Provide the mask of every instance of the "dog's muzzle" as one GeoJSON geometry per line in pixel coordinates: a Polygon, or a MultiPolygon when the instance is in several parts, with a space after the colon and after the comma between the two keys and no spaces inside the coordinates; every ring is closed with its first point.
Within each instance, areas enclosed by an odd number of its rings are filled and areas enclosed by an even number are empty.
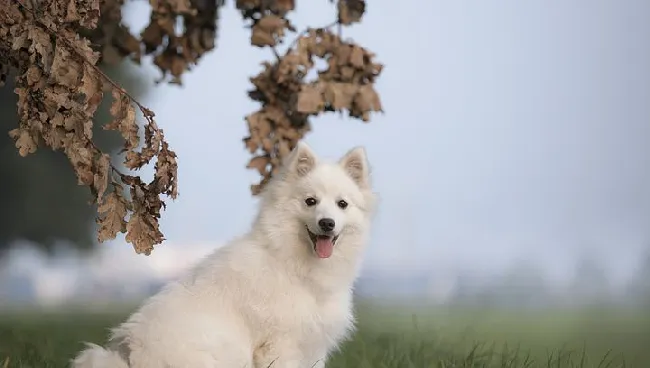
{"type": "Polygon", "coordinates": [[[334,245],[338,239],[339,235],[335,235],[317,234],[313,233],[307,226],[306,228],[312,243],[313,249],[317,255],[321,258],[329,258],[333,252],[334,245]]]}

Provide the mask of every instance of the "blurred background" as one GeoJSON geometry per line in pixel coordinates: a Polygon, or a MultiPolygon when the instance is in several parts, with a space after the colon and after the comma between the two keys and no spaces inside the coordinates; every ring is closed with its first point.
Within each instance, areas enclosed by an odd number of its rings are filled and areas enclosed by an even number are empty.
{"type": "MultiPolygon", "coordinates": [[[[503,337],[518,326],[530,331],[554,321],[565,328],[595,310],[614,316],[612,324],[597,316],[585,334],[595,331],[620,340],[650,336],[650,323],[643,324],[650,310],[650,17],[650,2],[642,0],[608,1],[403,1],[373,0],[362,22],[343,33],[373,51],[386,68],[376,84],[386,113],[374,115],[368,125],[332,114],[312,120],[313,130],[305,139],[319,154],[336,158],[355,145],[365,145],[372,165],[375,188],[381,200],[357,293],[372,313],[383,313],[385,305],[400,306],[406,317],[416,310],[445,311],[445,318],[431,318],[439,324],[458,320],[469,326],[493,320],[503,337]],[[535,319],[506,320],[503,311],[537,313],[535,319]]],[[[93,210],[87,206],[86,188],[79,186],[64,157],[43,150],[21,159],[7,134],[0,136],[0,310],[100,306],[134,303],[151,294],[209,252],[247,229],[257,208],[248,186],[258,180],[256,172],[244,168],[250,157],[240,140],[248,133],[243,117],[258,108],[246,95],[250,78],[272,54],[249,45],[250,33],[231,4],[220,11],[218,46],[184,77],[184,87],[153,84],[159,73],[148,63],[138,68],[125,63],[109,72],[154,112],[167,138],[179,156],[179,197],[162,216],[161,227],[168,240],[148,257],[136,254],[123,238],[95,245],[93,210]]],[[[325,1],[299,2],[292,18],[298,29],[327,24],[335,17],[335,7],[325,1]]],[[[147,24],[148,2],[128,2],[123,10],[132,32],[137,33],[147,24]]],[[[10,87],[0,89],[0,125],[6,131],[15,125],[15,98],[10,87]]],[[[118,147],[107,137],[105,147],[118,147]]]]}

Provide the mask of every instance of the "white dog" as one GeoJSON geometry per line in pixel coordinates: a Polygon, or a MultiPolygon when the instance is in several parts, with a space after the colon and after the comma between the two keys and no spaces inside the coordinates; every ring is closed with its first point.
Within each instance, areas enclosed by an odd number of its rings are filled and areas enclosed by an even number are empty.
{"type": "Polygon", "coordinates": [[[107,349],[90,343],[72,362],[72,368],[298,368],[324,367],[327,357],[353,331],[352,288],[360,267],[362,254],[367,240],[375,199],[370,187],[369,168],[364,148],[359,147],[351,150],[336,163],[321,161],[305,143],[299,143],[286,160],[281,171],[268,185],[262,195],[259,212],[250,232],[220,248],[205,259],[183,278],[169,284],[151,298],[123,324],[113,329],[107,349]]]}

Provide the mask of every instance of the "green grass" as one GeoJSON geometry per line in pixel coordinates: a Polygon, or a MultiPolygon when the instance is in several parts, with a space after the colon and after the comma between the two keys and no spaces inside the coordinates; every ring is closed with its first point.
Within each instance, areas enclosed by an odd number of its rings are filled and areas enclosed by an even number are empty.
{"type": "MultiPolygon", "coordinates": [[[[650,366],[650,313],[594,310],[568,311],[521,312],[454,310],[414,310],[389,308],[366,305],[359,312],[359,331],[329,363],[328,368],[352,367],[357,368],[435,367],[440,368],[463,367],[553,367],[557,368],[588,367],[618,367],[645,368],[650,366]]],[[[70,312],[53,313],[15,312],[0,315],[0,368],[42,368],[67,367],[67,363],[82,346],[80,341],[103,342],[109,327],[124,319],[125,313],[77,314],[70,312]]]]}

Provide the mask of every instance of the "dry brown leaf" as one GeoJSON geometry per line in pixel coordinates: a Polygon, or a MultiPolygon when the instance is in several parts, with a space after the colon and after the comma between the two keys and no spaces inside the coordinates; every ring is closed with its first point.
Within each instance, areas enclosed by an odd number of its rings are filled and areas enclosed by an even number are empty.
{"type": "Polygon", "coordinates": [[[161,130],[150,123],[145,128],[145,139],[144,146],[140,152],[134,151],[128,151],[124,161],[125,166],[130,169],[138,169],[149,163],[152,158],[159,155],[161,143],[163,142],[164,138],[161,130]]]}
{"type": "Polygon", "coordinates": [[[159,187],[158,191],[167,195],[174,199],[178,196],[177,179],[177,171],[178,167],[176,153],[168,149],[168,144],[163,141],[162,143],[162,147],[155,166],[155,181],[159,187]]]}
{"type": "Polygon", "coordinates": [[[81,17],[77,11],[76,0],[67,0],[67,10],[66,14],[65,21],[69,23],[75,22],[81,19],[81,17]]]}
{"type": "Polygon", "coordinates": [[[153,221],[153,218],[149,216],[147,212],[140,211],[136,211],[132,213],[126,225],[126,241],[132,244],[137,254],[142,254],[149,255],[153,249],[155,244],[159,244],[164,240],[163,236],[158,227],[158,223],[153,221]]]}
{"type": "Polygon", "coordinates": [[[78,184],[89,186],[94,183],[93,160],[93,149],[88,142],[77,136],[72,134],[67,134],[64,140],[64,152],[68,157],[78,179],[78,184]]]}
{"type": "Polygon", "coordinates": [[[100,154],[100,158],[96,161],[96,167],[94,173],[93,184],[93,188],[95,192],[96,198],[97,203],[101,203],[105,192],[107,190],[108,186],[111,169],[110,156],[106,154],[100,154]]]}
{"type": "Polygon", "coordinates": [[[45,143],[53,149],[56,150],[63,148],[64,141],[66,138],[66,130],[59,126],[57,126],[43,132],[43,136],[45,143]]]}
{"type": "Polygon", "coordinates": [[[329,82],[326,87],[325,94],[325,99],[335,111],[341,111],[345,109],[350,109],[353,101],[359,89],[358,85],[350,83],[334,82],[329,82]]]}
{"type": "Polygon", "coordinates": [[[359,88],[359,93],[355,97],[354,103],[360,110],[366,112],[371,111],[375,111],[379,112],[383,111],[379,95],[378,95],[372,85],[364,85],[359,88]]]}
{"type": "Polygon", "coordinates": [[[124,233],[126,230],[126,223],[125,218],[127,214],[127,201],[120,195],[121,188],[116,187],[112,192],[105,196],[103,200],[98,207],[98,212],[100,216],[96,219],[96,223],[99,225],[98,236],[98,241],[103,242],[107,240],[114,239],[118,233],[124,233]]]}
{"type": "Polygon", "coordinates": [[[41,82],[43,77],[43,74],[42,69],[35,65],[31,65],[27,70],[25,74],[26,79],[28,87],[35,87],[37,83],[41,82]]]}
{"type": "Polygon", "coordinates": [[[260,146],[261,142],[257,139],[253,137],[246,137],[242,139],[247,149],[248,149],[249,153],[255,153],[260,146]]]}
{"type": "Polygon", "coordinates": [[[24,157],[31,153],[35,153],[37,149],[37,145],[34,139],[28,131],[24,129],[14,129],[9,132],[10,137],[15,140],[15,145],[19,150],[20,156],[24,157]]]}
{"type": "Polygon", "coordinates": [[[177,14],[184,15],[195,15],[197,11],[192,5],[189,0],[170,0],[168,3],[170,4],[172,12],[177,14]]]}
{"type": "Polygon", "coordinates": [[[247,165],[247,168],[252,168],[257,169],[260,174],[260,175],[264,175],[268,172],[267,167],[270,163],[270,157],[266,156],[258,156],[251,158],[251,159],[247,165]]]}
{"type": "Polygon", "coordinates": [[[365,0],[338,0],[338,4],[339,22],[344,25],[349,25],[356,22],[360,22],[363,15],[365,11],[365,0]]]}
{"type": "Polygon", "coordinates": [[[297,111],[304,113],[311,114],[316,114],[324,109],[325,103],[323,93],[323,88],[324,86],[320,83],[313,83],[315,84],[302,85],[302,89],[298,95],[298,100],[296,106],[297,111]]]}
{"type": "Polygon", "coordinates": [[[53,51],[54,47],[49,34],[37,26],[31,24],[28,25],[26,34],[28,39],[31,41],[28,50],[30,54],[30,59],[32,63],[37,63],[42,66],[45,72],[49,74],[53,56],[53,51]]]}
{"type": "Polygon", "coordinates": [[[261,47],[268,46],[276,46],[276,41],[272,34],[261,29],[253,26],[253,31],[251,35],[251,44],[255,46],[261,47]]]}
{"type": "Polygon", "coordinates": [[[358,69],[363,69],[365,65],[364,58],[364,50],[360,47],[353,45],[350,49],[350,54],[349,61],[350,65],[358,69]]]}
{"type": "Polygon", "coordinates": [[[116,130],[120,132],[122,136],[125,140],[124,151],[127,151],[136,148],[139,144],[138,126],[135,119],[136,118],[135,109],[128,97],[113,89],[113,102],[110,109],[110,113],[115,119],[104,127],[104,129],[116,130]]]}
{"type": "Polygon", "coordinates": [[[84,70],[79,91],[85,95],[85,97],[88,101],[86,110],[86,114],[93,115],[103,98],[103,81],[96,76],[94,70],[87,65],[84,65],[84,70]]]}
{"type": "Polygon", "coordinates": [[[275,46],[278,39],[284,36],[284,30],[287,26],[287,21],[279,16],[272,14],[267,14],[254,24],[251,35],[251,44],[258,47],[271,46],[275,46]]]}
{"type": "MultiPolygon", "coordinates": [[[[273,14],[267,14],[260,19],[256,24],[256,26],[265,31],[271,33],[277,33],[282,31],[286,26],[287,22],[283,18],[273,14]]],[[[280,33],[279,36],[283,36],[280,33]]]]}

